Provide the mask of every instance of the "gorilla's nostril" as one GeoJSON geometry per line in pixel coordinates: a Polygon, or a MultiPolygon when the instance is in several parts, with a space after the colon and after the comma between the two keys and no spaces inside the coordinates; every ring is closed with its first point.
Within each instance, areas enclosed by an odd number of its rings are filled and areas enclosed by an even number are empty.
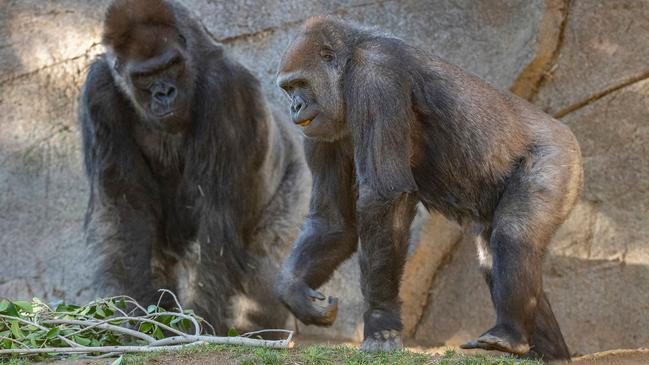
{"type": "Polygon", "coordinates": [[[160,102],[167,103],[169,103],[174,100],[177,93],[176,89],[174,86],[170,86],[165,89],[159,90],[157,90],[154,94],[154,98],[160,102]]]}

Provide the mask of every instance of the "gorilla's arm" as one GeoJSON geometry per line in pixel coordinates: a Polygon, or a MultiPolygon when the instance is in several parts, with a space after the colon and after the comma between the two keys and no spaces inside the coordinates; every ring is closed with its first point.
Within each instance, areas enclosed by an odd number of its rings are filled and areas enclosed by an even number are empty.
{"type": "Polygon", "coordinates": [[[360,258],[362,290],[368,306],[364,316],[364,338],[363,349],[372,351],[380,350],[385,346],[385,342],[398,344],[398,333],[402,328],[400,316],[399,286],[406,258],[411,224],[416,212],[417,188],[411,171],[410,162],[413,150],[411,133],[415,119],[408,91],[408,81],[398,78],[388,65],[373,65],[371,55],[367,55],[367,62],[362,62],[351,71],[346,98],[349,102],[347,108],[348,126],[353,133],[355,162],[359,193],[357,204],[357,215],[361,245],[360,258]]]}
{"type": "Polygon", "coordinates": [[[330,298],[328,307],[315,306],[311,299],[325,299],[324,295],[314,290],[326,282],[339,264],[355,252],[357,245],[354,204],[355,199],[352,151],[349,139],[344,139],[336,142],[318,142],[307,139],[305,146],[307,161],[313,174],[313,181],[309,215],[304,225],[303,231],[296,243],[291,254],[285,263],[277,287],[280,297],[299,319],[306,324],[331,325],[335,319],[337,307],[335,298],[330,298]]]}
{"type": "MultiPolygon", "coordinates": [[[[188,275],[191,289],[186,298],[186,306],[196,309],[200,313],[209,313],[209,318],[218,333],[224,333],[234,317],[238,316],[236,304],[237,294],[246,293],[255,282],[273,279],[268,277],[256,280],[258,269],[274,247],[268,247],[268,241],[253,242],[259,220],[263,214],[262,207],[266,207],[278,187],[271,186],[267,173],[269,169],[278,168],[276,151],[269,137],[273,122],[260,89],[259,83],[249,71],[226,57],[216,56],[211,59],[197,89],[201,91],[195,98],[192,128],[188,133],[188,147],[182,185],[192,204],[192,214],[196,221],[195,241],[198,245],[198,254],[192,262],[188,275]]],[[[273,299],[267,297],[266,304],[273,299]]]]}
{"type": "Polygon", "coordinates": [[[135,147],[129,131],[128,123],[135,120],[134,112],[118,91],[110,75],[109,67],[103,59],[98,59],[92,64],[81,94],[79,112],[82,131],[84,160],[91,190],[88,210],[86,216],[86,238],[94,256],[99,260],[95,281],[103,295],[126,294],[143,301],[151,300],[154,293],[151,283],[151,248],[159,233],[159,229],[156,214],[161,211],[155,200],[156,189],[144,161],[135,147]]]}

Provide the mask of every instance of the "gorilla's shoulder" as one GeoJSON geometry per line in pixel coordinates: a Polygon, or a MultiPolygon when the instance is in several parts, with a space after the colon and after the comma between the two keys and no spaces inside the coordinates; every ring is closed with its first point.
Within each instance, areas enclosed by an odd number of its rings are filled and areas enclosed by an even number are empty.
{"type": "Polygon", "coordinates": [[[87,76],[81,91],[81,102],[91,106],[96,103],[102,103],[100,104],[111,103],[117,100],[121,100],[116,83],[111,72],[109,63],[104,54],[103,54],[96,57],[89,66],[87,76]]]}
{"type": "Polygon", "coordinates": [[[90,88],[94,89],[92,91],[108,84],[114,84],[113,78],[111,74],[110,67],[106,58],[104,54],[100,54],[91,63],[88,69],[88,72],[85,84],[86,89],[90,88]]]}

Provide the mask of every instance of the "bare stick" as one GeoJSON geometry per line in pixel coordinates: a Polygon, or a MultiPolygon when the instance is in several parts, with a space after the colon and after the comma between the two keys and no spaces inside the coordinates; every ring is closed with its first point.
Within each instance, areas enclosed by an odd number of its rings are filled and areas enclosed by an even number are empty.
{"type": "Polygon", "coordinates": [[[41,348],[19,349],[12,349],[0,350],[0,354],[17,354],[54,353],[110,353],[149,352],[168,351],[175,350],[189,346],[207,343],[217,344],[240,345],[259,347],[278,348],[291,348],[293,343],[288,340],[261,340],[242,337],[193,336],[189,339],[183,336],[178,336],[166,339],[169,345],[161,346],[107,346],[76,348],[41,348]]]}
{"type": "Polygon", "coordinates": [[[294,332],[293,331],[284,329],[263,329],[265,330],[261,330],[250,332],[245,333],[240,336],[243,337],[249,337],[257,334],[268,333],[285,333],[290,335],[294,332]]]}
{"type": "Polygon", "coordinates": [[[171,295],[180,313],[184,313],[183,307],[181,306],[177,297],[174,293],[167,289],[160,289],[157,291],[162,293],[158,301],[158,305],[156,306],[160,307],[160,304],[162,299],[165,294],[167,294],[171,295]]]}
{"type": "Polygon", "coordinates": [[[106,346],[79,348],[69,348],[65,347],[61,348],[44,348],[22,349],[12,349],[0,350],[0,354],[25,354],[48,353],[53,353],[66,354],[75,353],[80,354],[88,352],[99,353],[114,353],[118,354],[125,353],[131,353],[154,352],[178,350],[186,347],[198,344],[191,343],[186,345],[159,347],[135,346],[106,346]]]}
{"type": "MultiPolygon", "coordinates": [[[[89,326],[82,330],[87,330],[94,327],[109,330],[115,332],[121,333],[147,341],[147,343],[151,343],[156,341],[155,338],[144,333],[136,331],[122,327],[100,322],[89,321],[69,320],[47,320],[42,322],[46,324],[65,324],[87,326],[89,326]]],[[[76,332],[82,332],[81,330],[76,332]]]]}

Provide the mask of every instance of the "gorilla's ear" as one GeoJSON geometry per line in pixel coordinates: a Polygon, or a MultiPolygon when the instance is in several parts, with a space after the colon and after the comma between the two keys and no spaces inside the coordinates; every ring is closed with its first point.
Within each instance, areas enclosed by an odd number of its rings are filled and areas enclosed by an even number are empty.
{"type": "Polygon", "coordinates": [[[344,83],[348,86],[345,91],[347,125],[353,136],[355,161],[358,183],[373,190],[385,198],[394,197],[404,192],[416,192],[417,188],[410,166],[410,157],[412,153],[412,124],[415,120],[410,97],[410,88],[407,80],[395,74],[389,68],[369,62],[351,68],[344,83]]]}

